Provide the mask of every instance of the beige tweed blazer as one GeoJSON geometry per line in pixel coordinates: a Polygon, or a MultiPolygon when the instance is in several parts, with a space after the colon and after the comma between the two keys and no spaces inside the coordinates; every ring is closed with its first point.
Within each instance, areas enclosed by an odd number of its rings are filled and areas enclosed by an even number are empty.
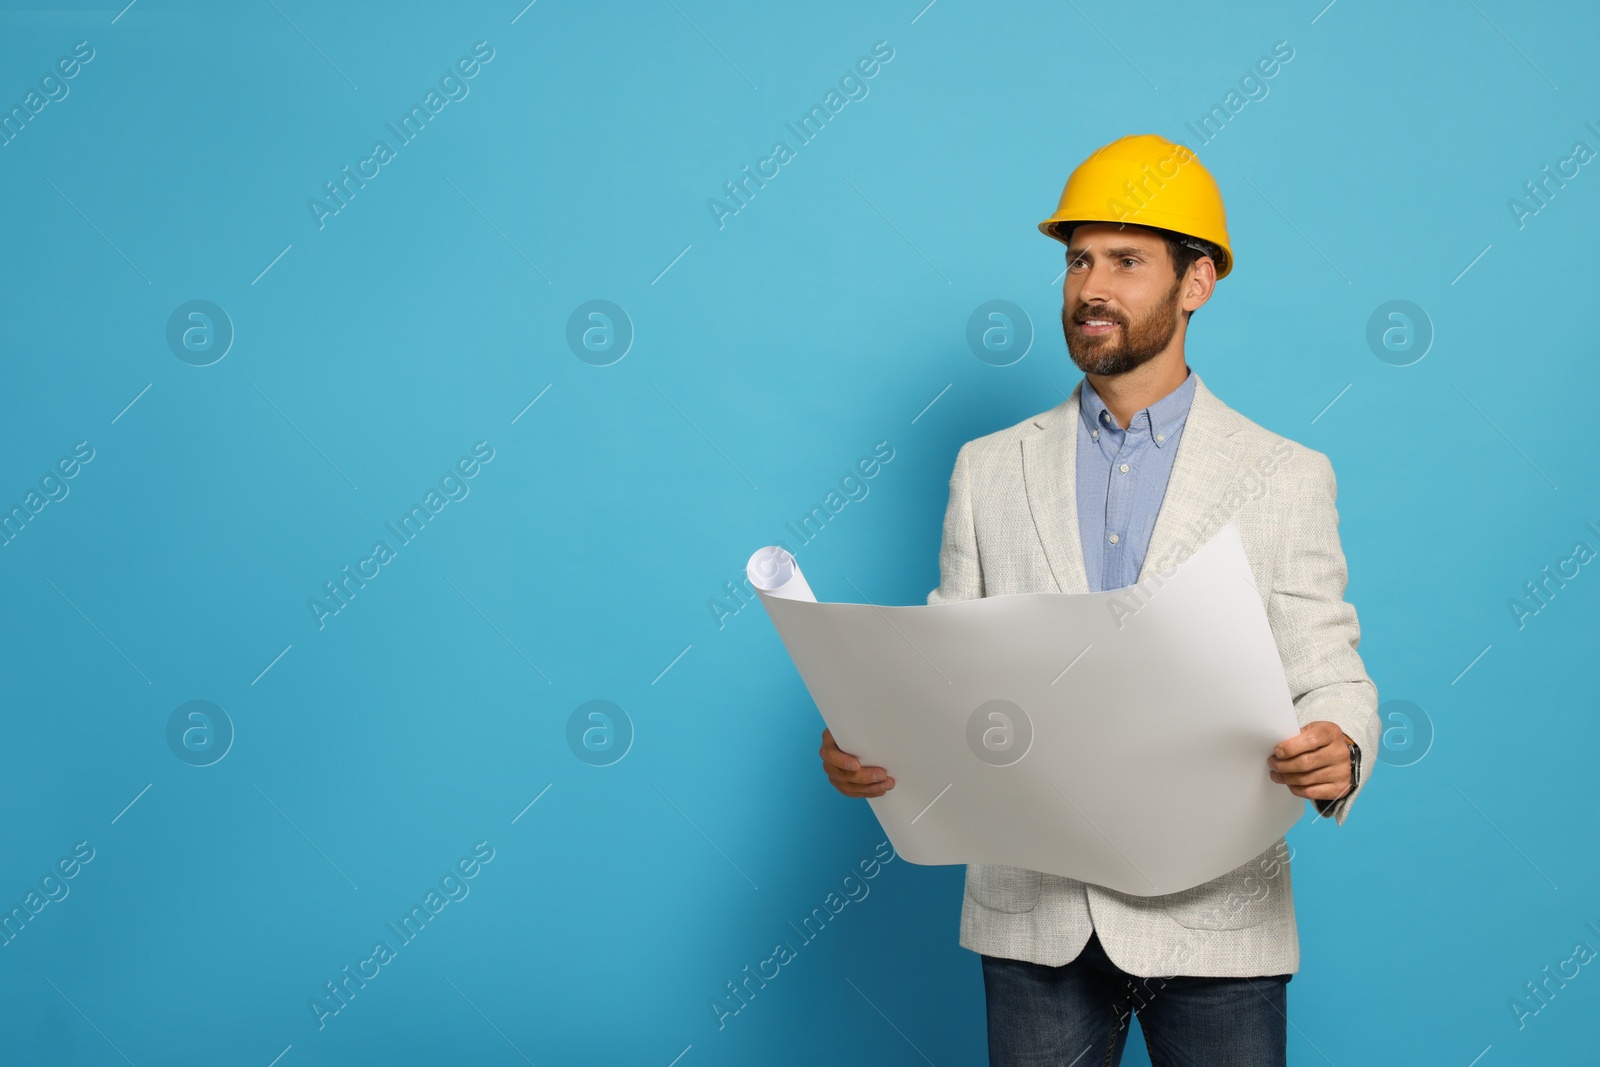
{"type": "MultiPolygon", "coordinates": [[[[1373,774],[1380,743],[1377,692],[1358,654],[1359,628],[1355,609],[1343,599],[1348,575],[1337,529],[1335,474],[1327,456],[1265,429],[1218,400],[1192,369],[1197,385],[1140,577],[1183,561],[1229,521],[1235,519],[1277,644],[1299,723],[1332,720],[1361,747],[1360,784],[1325,815],[1341,825],[1373,774]]],[[[1095,930],[1113,962],[1132,975],[1255,976],[1298,972],[1299,950],[1287,844],[1282,838],[1259,856],[1202,886],[1170,894],[1143,898],[1061,876],[1002,865],[967,865],[959,944],[976,952],[1055,966],[1074,960],[1095,930]]],[[[962,445],[955,461],[940,553],[940,585],[926,598],[929,604],[1024,592],[1089,592],[1079,537],[1075,481],[1081,382],[1056,408],[962,445]]]]}

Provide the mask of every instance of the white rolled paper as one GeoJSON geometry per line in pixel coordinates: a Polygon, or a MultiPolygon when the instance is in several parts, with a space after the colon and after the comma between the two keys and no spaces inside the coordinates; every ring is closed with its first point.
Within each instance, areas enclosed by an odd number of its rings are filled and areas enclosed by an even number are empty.
{"type": "Polygon", "coordinates": [[[789,552],[770,546],[753,555],[746,571],[818,709],[842,749],[894,775],[896,789],[868,801],[901,857],[918,864],[1001,864],[1070,877],[1141,897],[1177,892],[1216,878],[1265,851],[1302,816],[1307,803],[1268,777],[1267,755],[1299,729],[1282,662],[1234,521],[1168,575],[1155,576],[1134,588],[1087,593],[1022,593],[931,605],[895,606],[817,602],[789,552]]]}
{"type": "Polygon", "coordinates": [[[791,553],[778,546],[767,546],[756,551],[747,562],[747,576],[757,590],[784,599],[812,602],[816,599],[791,553]]]}

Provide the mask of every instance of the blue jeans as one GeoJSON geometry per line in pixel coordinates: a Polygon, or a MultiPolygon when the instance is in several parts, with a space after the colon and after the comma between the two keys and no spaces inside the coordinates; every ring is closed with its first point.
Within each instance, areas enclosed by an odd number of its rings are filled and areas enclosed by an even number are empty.
{"type": "Polygon", "coordinates": [[[1144,978],[1127,974],[1109,960],[1096,932],[1077,959],[1058,967],[983,955],[990,1067],[1115,1067],[1121,1060],[1131,1014],[1137,1014],[1153,1067],[1284,1067],[1286,1060],[1286,986],[1292,975],[1240,978],[1183,976],[1144,978]]]}

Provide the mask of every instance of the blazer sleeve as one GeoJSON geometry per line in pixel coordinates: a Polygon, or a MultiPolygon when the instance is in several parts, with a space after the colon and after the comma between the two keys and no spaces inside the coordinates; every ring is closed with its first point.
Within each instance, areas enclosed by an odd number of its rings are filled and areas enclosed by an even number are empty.
{"type": "Polygon", "coordinates": [[[1286,500],[1268,616],[1284,666],[1299,725],[1321,720],[1332,721],[1357,744],[1361,752],[1361,768],[1356,788],[1334,802],[1316,804],[1322,815],[1332,815],[1342,826],[1353,803],[1371,780],[1381,739],[1377,692],[1357,651],[1361,632],[1354,607],[1344,600],[1348,572],[1339,537],[1335,472],[1325,454],[1307,448],[1290,467],[1301,472],[1286,500]]]}
{"type": "Polygon", "coordinates": [[[928,596],[926,601],[929,605],[984,597],[984,586],[979,557],[972,503],[972,487],[970,477],[970,442],[958,451],[949,485],[949,496],[939,553],[940,583],[928,596]]]}

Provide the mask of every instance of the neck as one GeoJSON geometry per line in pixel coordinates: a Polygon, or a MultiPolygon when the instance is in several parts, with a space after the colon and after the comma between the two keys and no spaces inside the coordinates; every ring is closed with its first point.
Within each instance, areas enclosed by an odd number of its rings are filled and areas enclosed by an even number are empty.
{"type": "Polygon", "coordinates": [[[1113,376],[1085,375],[1121,428],[1127,428],[1136,413],[1162,399],[1183,384],[1189,373],[1183,352],[1166,353],[1124,374],[1113,376]]]}

